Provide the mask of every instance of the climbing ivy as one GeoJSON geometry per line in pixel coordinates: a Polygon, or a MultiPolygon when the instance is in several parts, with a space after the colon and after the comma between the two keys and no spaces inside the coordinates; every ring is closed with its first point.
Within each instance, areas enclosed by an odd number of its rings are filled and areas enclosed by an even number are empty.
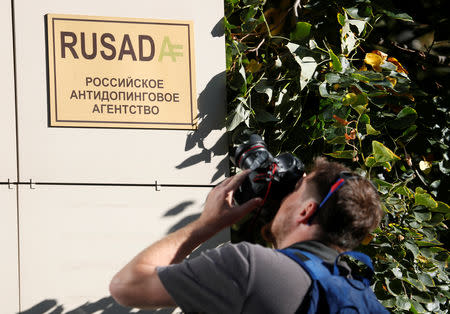
{"type": "MultiPolygon", "coordinates": [[[[448,100],[449,96],[441,81],[421,80],[432,66],[433,49],[423,51],[401,46],[383,37],[389,25],[413,30],[418,28],[411,16],[397,9],[392,2],[384,0],[319,0],[299,1],[225,0],[224,26],[226,34],[228,106],[227,127],[233,146],[240,144],[250,133],[258,133],[264,137],[270,151],[275,155],[287,151],[307,162],[320,155],[339,160],[375,183],[381,196],[385,214],[380,226],[372,235],[373,239],[358,248],[373,257],[376,273],[373,286],[377,297],[393,312],[432,313],[447,313],[449,305],[448,247],[444,241],[448,240],[448,223],[450,215],[448,200],[450,165],[448,151],[450,141],[448,100]]],[[[239,239],[249,236],[237,224],[233,237],[239,239]]]]}

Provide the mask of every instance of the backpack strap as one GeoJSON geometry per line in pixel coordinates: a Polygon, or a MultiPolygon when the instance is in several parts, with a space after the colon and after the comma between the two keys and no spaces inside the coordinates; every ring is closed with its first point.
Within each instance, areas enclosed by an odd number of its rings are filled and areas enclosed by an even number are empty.
{"type": "Polygon", "coordinates": [[[361,277],[355,278],[363,282],[365,286],[370,286],[370,281],[374,273],[374,269],[371,260],[368,256],[363,253],[355,251],[347,251],[339,254],[334,263],[332,272],[324,265],[324,261],[320,258],[313,254],[305,251],[293,248],[286,248],[278,251],[286,255],[295,261],[303,267],[307,272],[313,280],[318,280],[326,276],[335,275],[340,275],[339,269],[337,264],[340,257],[344,255],[348,255],[361,262],[367,266],[369,270],[369,278],[361,277]],[[305,256],[308,260],[303,260],[300,256],[305,256]]]}
{"type": "Polygon", "coordinates": [[[368,276],[368,278],[358,276],[357,280],[358,279],[363,282],[366,287],[370,286],[370,282],[374,274],[374,269],[370,257],[363,253],[355,251],[345,251],[347,252],[340,253],[336,259],[334,263],[333,270],[333,274],[335,275],[339,275],[339,271],[337,263],[340,257],[344,255],[347,255],[361,262],[365,265],[366,265],[369,271],[368,276]]]}
{"type": "Polygon", "coordinates": [[[323,263],[324,263],[322,259],[311,253],[302,250],[291,248],[286,248],[278,251],[286,255],[295,261],[301,266],[303,267],[313,280],[317,280],[322,277],[327,276],[331,274],[329,270],[323,263]],[[302,256],[306,257],[308,259],[302,259],[302,256]]]}

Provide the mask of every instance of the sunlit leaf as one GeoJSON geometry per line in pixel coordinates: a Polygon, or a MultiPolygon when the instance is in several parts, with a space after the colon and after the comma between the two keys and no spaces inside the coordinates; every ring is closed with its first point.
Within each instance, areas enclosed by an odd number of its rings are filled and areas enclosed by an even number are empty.
{"type": "Polygon", "coordinates": [[[356,48],[359,42],[359,40],[355,34],[354,34],[350,28],[350,24],[347,20],[341,30],[341,48],[343,55],[347,55],[356,48]]]}
{"type": "Polygon", "coordinates": [[[340,72],[342,71],[342,65],[339,59],[330,48],[328,51],[328,52],[331,59],[332,65],[335,71],[340,72]]]}
{"type": "Polygon", "coordinates": [[[366,124],[366,128],[367,134],[372,135],[378,135],[382,133],[378,131],[373,128],[370,124],[366,124]]]}
{"type": "Polygon", "coordinates": [[[395,276],[396,277],[400,279],[404,276],[403,275],[401,271],[398,267],[396,267],[391,270],[392,272],[395,276]]]}
{"type": "Polygon", "coordinates": [[[343,26],[345,23],[345,19],[344,15],[343,15],[340,13],[337,14],[337,19],[340,25],[343,26]]]}
{"type": "Polygon", "coordinates": [[[367,159],[366,157],[365,165],[370,168],[371,167],[375,166],[376,162],[375,158],[373,157],[368,157],[367,159]]]}
{"type": "Polygon", "coordinates": [[[414,278],[409,277],[407,278],[402,279],[415,287],[420,291],[425,291],[427,290],[424,284],[418,280],[414,278]]]}
{"type": "Polygon", "coordinates": [[[417,188],[415,192],[415,205],[422,205],[429,208],[434,208],[438,207],[438,204],[430,194],[426,193],[423,189],[419,188],[417,188]]]}
{"type": "Polygon", "coordinates": [[[303,90],[312,78],[316,68],[317,64],[314,58],[310,57],[305,57],[301,59],[297,57],[295,59],[299,64],[301,69],[300,78],[300,89],[303,90]]]}
{"type": "Polygon", "coordinates": [[[424,307],[421,304],[414,300],[411,300],[411,311],[414,313],[425,313],[426,311],[424,307]]]}
{"type": "Polygon", "coordinates": [[[355,152],[352,150],[347,150],[343,151],[338,151],[331,153],[324,154],[330,156],[334,158],[345,159],[353,159],[355,155],[355,152]]]}
{"type": "Polygon", "coordinates": [[[372,66],[373,69],[378,72],[381,72],[381,65],[383,62],[384,61],[381,56],[378,55],[374,53],[367,53],[364,60],[365,63],[372,66]]]}
{"type": "Polygon", "coordinates": [[[426,174],[429,174],[431,172],[432,164],[432,163],[425,160],[423,160],[419,162],[419,166],[420,170],[426,174]]]}
{"type": "Polygon", "coordinates": [[[437,202],[438,206],[434,208],[431,208],[431,211],[436,212],[447,214],[447,215],[450,214],[450,206],[443,202],[439,201],[437,202]]]}
{"type": "Polygon", "coordinates": [[[406,243],[405,241],[405,246],[414,256],[415,259],[419,254],[420,251],[418,246],[416,244],[407,241],[406,243]]]}
{"type": "Polygon", "coordinates": [[[330,84],[332,84],[340,82],[342,79],[340,75],[335,73],[327,73],[325,76],[325,80],[330,84]]]}
{"type": "Polygon", "coordinates": [[[419,280],[426,286],[430,287],[434,287],[435,285],[434,281],[433,280],[430,275],[429,275],[425,273],[418,273],[417,275],[419,280]]]}
{"type": "Polygon", "coordinates": [[[396,87],[395,86],[397,83],[397,79],[395,78],[390,77],[386,77],[387,80],[391,83],[392,87],[396,87]]]}
{"type": "Polygon", "coordinates": [[[230,131],[234,130],[240,123],[245,122],[248,120],[250,113],[249,111],[245,109],[244,105],[246,100],[242,99],[241,100],[241,101],[234,111],[227,119],[229,122],[227,126],[227,130],[230,131]]]}
{"type": "Polygon", "coordinates": [[[311,24],[306,22],[297,22],[295,29],[290,34],[290,39],[293,41],[303,40],[309,36],[311,28],[311,24]]]}
{"type": "Polygon", "coordinates": [[[348,106],[353,104],[356,103],[357,99],[357,95],[354,93],[348,93],[343,97],[342,101],[344,105],[348,106]]]}
{"type": "Polygon", "coordinates": [[[396,71],[400,73],[403,73],[408,74],[408,72],[406,70],[400,63],[396,58],[390,57],[389,56],[388,61],[394,64],[395,66],[396,64],[396,71]]]}
{"type": "Polygon", "coordinates": [[[413,213],[415,218],[420,222],[422,222],[430,220],[432,216],[431,213],[432,212],[426,211],[415,210],[413,213]]]}
{"type": "Polygon", "coordinates": [[[377,141],[372,141],[372,143],[373,155],[377,163],[378,162],[389,162],[397,160],[400,160],[400,157],[399,157],[395,154],[388,148],[381,143],[377,141]]]}

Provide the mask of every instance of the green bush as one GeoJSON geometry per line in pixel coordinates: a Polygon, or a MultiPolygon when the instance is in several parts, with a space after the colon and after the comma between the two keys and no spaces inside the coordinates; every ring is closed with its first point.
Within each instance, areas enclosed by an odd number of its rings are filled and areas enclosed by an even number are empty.
{"type": "MultiPolygon", "coordinates": [[[[227,127],[234,145],[239,144],[249,133],[261,133],[273,154],[288,151],[306,161],[312,160],[314,156],[323,155],[339,160],[375,183],[382,198],[385,215],[371,242],[358,248],[373,257],[376,271],[374,289],[377,296],[392,312],[435,313],[447,313],[449,305],[448,248],[445,243],[448,239],[450,162],[448,152],[450,139],[448,99],[448,90],[442,87],[448,77],[442,74],[441,65],[432,60],[441,52],[432,47],[440,40],[435,36],[432,44],[418,49],[403,45],[389,32],[424,30],[408,14],[398,11],[390,1],[372,0],[327,1],[323,0],[295,1],[225,0],[225,15],[224,24],[226,35],[228,108],[227,127]]],[[[243,239],[249,235],[236,225],[234,238],[243,239]]],[[[427,1],[414,0],[410,2],[419,5],[427,1]]],[[[435,14],[445,16],[437,8],[435,14]]],[[[443,29],[438,22],[433,27],[443,29]]]]}

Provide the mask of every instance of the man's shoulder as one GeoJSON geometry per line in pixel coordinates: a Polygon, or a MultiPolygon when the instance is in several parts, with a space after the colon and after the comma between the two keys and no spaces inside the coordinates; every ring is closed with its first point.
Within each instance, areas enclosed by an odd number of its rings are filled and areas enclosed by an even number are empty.
{"type": "Polygon", "coordinates": [[[259,244],[255,244],[243,241],[238,243],[229,243],[225,244],[218,248],[219,250],[230,253],[239,254],[248,258],[255,256],[255,255],[260,256],[283,257],[278,251],[272,248],[266,247],[259,244]]]}

